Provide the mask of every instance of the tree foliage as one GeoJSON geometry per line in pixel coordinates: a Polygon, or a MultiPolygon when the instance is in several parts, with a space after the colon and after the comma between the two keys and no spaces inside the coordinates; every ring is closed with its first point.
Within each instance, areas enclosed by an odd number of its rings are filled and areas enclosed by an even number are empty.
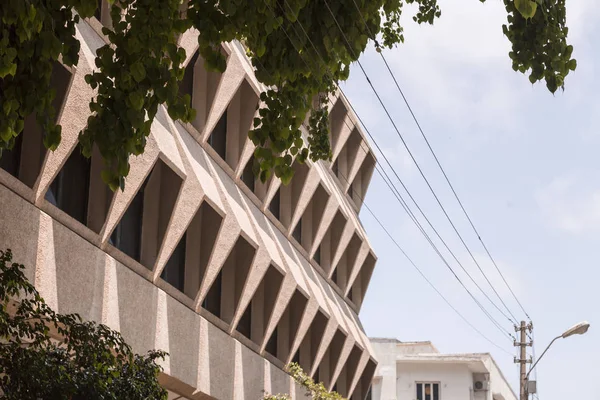
{"type": "MultiPolygon", "coordinates": [[[[165,104],[171,117],[176,120],[189,121],[194,118],[189,96],[181,97],[178,93],[178,82],[183,77],[186,54],[177,44],[178,36],[193,26],[201,32],[198,38],[199,50],[209,70],[224,71],[227,62],[220,50],[221,43],[237,39],[245,44],[260,81],[270,88],[260,95],[262,105],[249,136],[256,145],[255,161],[262,180],[268,179],[273,172],[285,182],[292,177],[292,161],[329,159],[331,155],[328,133],[327,95],[334,91],[338,82],[348,79],[350,64],[357,60],[370,40],[378,40],[376,45],[390,48],[405,40],[401,20],[405,4],[418,6],[413,20],[418,23],[431,23],[442,14],[436,0],[111,0],[112,28],[103,29],[110,43],[97,50],[96,71],[85,78],[88,83],[99,95],[90,102],[91,115],[86,128],[79,134],[83,155],[90,156],[93,145],[97,145],[106,163],[103,179],[114,189],[123,185],[129,170],[129,156],[143,153],[152,122],[160,105],[165,104]],[[299,128],[311,109],[307,142],[303,139],[299,128]]],[[[92,17],[97,6],[97,0],[5,0],[0,3],[0,150],[12,148],[24,125],[24,118],[34,112],[45,133],[44,144],[54,150],[60,142],[61,130],[56,126],[51,101],[54,93],[48,89],[53,61],[60,59],[70,67],[78,62],[79,43],[75,36],[75,26],[81,18],[92,17]]],[[[507,10],[507,22],[502,29],[512,45],[510,56],[515,70],[528,74],[532,84],[543,79],[551,93],[563,87],[565,76],[577,67],[567,37],[565,0],[503,0],[507,10]]]]}
{"type": "Polygon", "coordinates": [[[65,315],[56,313],[47,305],[34,287],[23,274],[24,266],[13,262],[11,250],[0,251],[0,348],[0,392],[5,400],[31,400],[50,399],[54,400],[103,399],[167,399],[167,393],[158,382],[158,375],[161,370],[156,361],[164,357],[165,353],[153,350],[144,356],[134,354],[119,333],[103,325],[84,321],[76,314],[65,315]]]}

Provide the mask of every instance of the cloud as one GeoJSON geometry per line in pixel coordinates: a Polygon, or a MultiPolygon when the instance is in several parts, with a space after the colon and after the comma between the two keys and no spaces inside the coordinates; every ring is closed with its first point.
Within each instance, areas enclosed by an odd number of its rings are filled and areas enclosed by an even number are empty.
{"type": "Polygon", "coordinates": [[[556,178],[548,185],[537,192],[536,199],[543,217],[550,226],[569,233],[577,235],[592,232],[600,231],[600,185],[597,180],[598,171],[588,171],[564,175],[556,178]]]}
{"type": "MultiPolygon", "coordinates": [[[[506,19],[506,13],[499,1],[482,4],[475,2],[460,7],[452,6],[455,0],[440,1],[442,16],[432,27],[414,24],[409,18],[410,12],[405,14],[405,43],[384,53],[418,115],[435,115],[437,120],[458,135],[468,130],[478,132],[479,138],[495,131],[512,132],[519,126],[516,119],[524,93],[531,92],[527,79],[513,71],[508,56],[510,44],[503,35],[501,27],[506,19]]],[[[399,98],[386,73],[380,78],[374,74],[375,86],[385,94],[388,102],[399,98]]],[[[466,138],[466,142],[473,140],[473,136],[466,138]]],[[[429,121],[423,121],[426,126],[429,121]]]]}

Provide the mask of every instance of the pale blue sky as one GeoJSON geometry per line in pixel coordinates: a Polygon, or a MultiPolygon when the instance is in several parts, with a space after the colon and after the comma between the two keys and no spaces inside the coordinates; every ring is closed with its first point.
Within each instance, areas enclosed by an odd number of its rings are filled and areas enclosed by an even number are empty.
{"type": "MultiPolygon", "coordinates": [[[[595,44],[600,41],[600,8],[589,0],[567,1],[570,38],[580,67],[566,79],[566,91],[552,96],[542,84],[530,85],[527,77],[512,71],[508,53],[510,45],[500,29],[506,15],[501,1],[440,0],[443,15],[434,26],[418,26],[406,18],[406,44],[384,52],[432,145],[483,238],[533,320],[538,356],[552,338],[583,319],[592,323],[589,333],[557,342],[539,365],[539,395],[542,400],[577,398],[600,400],[600,393],[592,388],[599,381],[600,331],[600,264],[600,103],[596,73],[600,60],[595,44]]],[[[518,371],[512,357],[496,349],[468,327],[419,276],[366,211],[360,214],[379,259],[360,315],[369,336],[395,337],[401,340],[432,340],[441,352],[491,352],[516,390],[518,371]]],[[[366,201],[403,247],[447,298],[477,327],[498,344],[516,355],[511,343],[484,316],[431,249],[375,173],[366,201]]],[[[451,229],[400,142],[357,65],[343,89],[408,186],[468,270],[485,289],[485,281],[451,229]]],[[[470,229],[426,147],[379,56],[371,49],[360,59],[419,162],[474,253],[515,314],[523,317],[470,229]]],[[[496,312],[495,317],[511,330],[509,322],[496,312]]]]}

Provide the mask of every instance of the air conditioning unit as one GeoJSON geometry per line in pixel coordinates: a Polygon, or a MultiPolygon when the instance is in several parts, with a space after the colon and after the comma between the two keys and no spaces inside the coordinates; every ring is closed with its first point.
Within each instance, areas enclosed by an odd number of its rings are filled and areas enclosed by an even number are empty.
{"type": "Polygon", "coordinates": [[[489,390],[489,381],[475,381],[474,386],[474,391],[485,391],[489,390]]]}

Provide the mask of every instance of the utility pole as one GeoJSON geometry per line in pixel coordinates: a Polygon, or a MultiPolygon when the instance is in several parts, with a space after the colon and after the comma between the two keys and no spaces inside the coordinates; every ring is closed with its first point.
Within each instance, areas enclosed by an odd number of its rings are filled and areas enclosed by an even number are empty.
{"type": "Polygon", "coordinates": [[[515,326],[515,331],[520,333],[520,341],[518,342],[515,341],[515,346],[520,348],[520,356],[518,360],[515,356],[515,363],[520,364],[520,400],[528,400],[527,383],[527,363],[531,363],[531,360],[527,360],[527,346],[532,346],[533,342],[527,342],[527,330],[532,330],[532,324],[527,325],[525,321],[521,321],[520,326],[515,326]]]}

